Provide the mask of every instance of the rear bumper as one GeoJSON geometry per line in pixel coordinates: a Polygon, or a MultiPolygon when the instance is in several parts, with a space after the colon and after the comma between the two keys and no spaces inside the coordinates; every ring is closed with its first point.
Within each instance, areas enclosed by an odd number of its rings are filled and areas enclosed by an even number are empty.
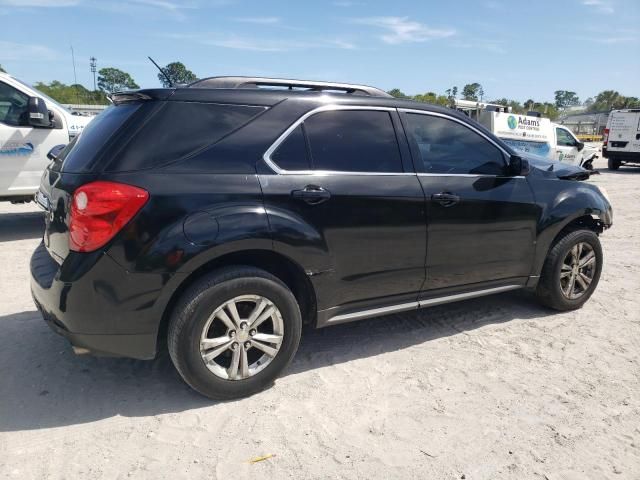
{"type": "Polygon", "coordinates": [[[613,158],[621,161],[627,163],[640,163],[640,152],[634,152],[614,151],[608,150],[607,153],[606,158],[613,158]]]}
{"type": "Polygon", "coordinates": [[[120,356],[149,360],[155,356],[158,327],[161,319],[161,314],[156,313],[156,301],[161,291],[162,281],[159,275],[129,274],[106,254],[89,260],[93,263],[90,268],[82,268],[77,258],[73,260],[74,271],[85,270],[80,276],[72,281],[65,281],[65,265],[57,265],[42,243],[31,257],[31,290],[35,304],[52,330],[68,339],[72,345],[99,355],[120,356]]]}
{"type": "Polygon", "coordinates": [[[89,353],[97,356],[126,357],[147,360],[155,357],[156,340],[156,336],[151,334],[132,335],[84,334],[73,333],[66,329],[61,321],[45,309],[38,301],[33,293],[35,305],[42,315],[45,322],[55,333],[62,336],[68,340],[76,353],[89,353]]]}

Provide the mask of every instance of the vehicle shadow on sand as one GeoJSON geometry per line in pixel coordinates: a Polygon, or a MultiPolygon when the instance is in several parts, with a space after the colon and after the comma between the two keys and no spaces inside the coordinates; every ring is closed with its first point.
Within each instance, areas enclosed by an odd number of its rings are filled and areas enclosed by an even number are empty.
{"type": "Polygon", "coordinates": [[[0,213],[0,242],[5,241],[11,241],[37,238],[43,236],[44,226],[43,211],[36,211],[34,212],[27,212],[5,213],[0,213]]]}
{"type": "MultiPolygon", "coordinates": [[[[153,361],[75,356],[64,339],[52,333],[35,310],[0,317],[0,432],[38,429],[86,423],[119,415],[128,417],[147,416],[211,406],[216,403],[194,392],[181,381],[166,352],[153,361]]],[[[403,349],[435,339],[458,334],[491,324],[531,320],[544,321],[544,317],[555,313],[537,305],[529,295],[520,292],[498,295],[321,329],[305,331],[297,354],[292,364],[283,375],[298,374],[315,369],[403,349]]]]}

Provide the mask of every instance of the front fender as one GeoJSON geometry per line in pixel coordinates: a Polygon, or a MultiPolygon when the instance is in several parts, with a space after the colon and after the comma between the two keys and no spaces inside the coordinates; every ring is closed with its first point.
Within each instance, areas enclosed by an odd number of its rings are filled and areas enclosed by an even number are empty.
{"type": "Polygon", "coordinates": [[[564,187],[554,197],[553,201],[543,206],[542,213],[538,226],[538,231],[534,264],[533,275],[540,275],[542,269],[549,250],[560,232],[569,225],[577,222],[581,219],[585,219],[585,224],[596,228],[600,231],[610,227],[612,223],[612,207],[600,192],[595,185],[572,181],[563,181],[564,187]]]}

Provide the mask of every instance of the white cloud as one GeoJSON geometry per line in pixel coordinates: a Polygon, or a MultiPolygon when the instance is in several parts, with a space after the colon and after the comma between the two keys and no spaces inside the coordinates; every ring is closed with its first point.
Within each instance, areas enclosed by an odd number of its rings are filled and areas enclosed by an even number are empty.
{"type": "Polygon", "coordinates": [[[496,40],[474,39],[466,39],[466,40],[454,43],[453,46],[455,47],[473,49],[485,50],[492,53],[497,54],[503,54],[508,53],[506,49],[503,42],[496,40]]]}
{"type": "Polygon", "coordinates": [[[294,39],[290,40],[270,39],[243,36],[234,34],[225,34],[212,33],[208,34],[171,34],[167,37],[182,40],[191,40],[206,45],[232,49],[260,52],[279,52],[325,48],[346,49],[357,49],[356,45],[340,39],[314,39],[299,41],[294,39]]]}
{"type": "Polygon", "coordinates": [[[189,9],[196,8],[193,4],[182,2],[174,2],[167,0],[132,0],[133,3],[145,6],[163,9],[172,12],[177,12],[183,9],[189,9]]]}
{"type": "Polygon", "coordinates": [[[629,36],[619,36],[617,37],[604,37],[595,39],[593,40],[597,43],[609,45],[613,44],[630,43],[637,41],[639,37],[629,36]]]}
{"type": "Polygon", "coordinates": [[[355,6],[361,6],[365,4],[362,2],[353,1],[345,0],[337,0],[332,2],[332,5],[337,7],[346,8],[347,8],[355,6]]]}
{"type": "Polygon", "coordinates": [[[484,6],[489,9],[494,10],[499,10],[503,8],[503,6],[500,2],[493,0],[488,0],[483,3],[484,6]]]}
{"type": "Polygon", "coordinates": [[[371,17],[355,19],[355,23],[381,28],[387,32],[379,36],[385,43],[392,44],[412,43],[428,41],[434,39],[450,37],[456,34],[455,29],[434,29],[415,21],[410,20],[408,17],[399,17],[388,16],[384,17],[371,17]]]}
{"type": "Polygon", "coordinates": [[[66,7],[75,6],[81,3],[81,0],[0,0],[0,6],[19,7],[66,7]]]}
{"type": "Polygon", "coordinates": [[[266,25],[270,25],[279,24],[281,20],[279,17],[270,16],[268,17],[244,17],[236,18],[235,21],[245,23],[257,24],[266,25]]]}
{"type": "Polygon", "coordinates": [[[582,0],[582,4],[588,7],[595,9],[597,12],[607,14],[613,14],[614,12],[613,4],[608,0],[582,0]]]}
{"type": "Polygon", "coordinates": [[[31,62],[36,61],[46,61],[58,59],[58,53],[46,46],[29,44],[23,44],[0,40],[0,61],[19,61],[26,60],[31,62]]]}

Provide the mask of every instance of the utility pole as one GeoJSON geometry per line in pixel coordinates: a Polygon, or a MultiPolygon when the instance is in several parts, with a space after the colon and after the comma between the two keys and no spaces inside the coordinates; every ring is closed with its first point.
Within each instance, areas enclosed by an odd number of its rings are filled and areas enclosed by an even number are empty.
{"type": "Polygon", "coordinates": [[[94,90],[93,91],[92,98],[94,98],[96,90],[96,77],[97,59],[93,56],[91,57],[90,58],[90,69],[93,75],[94,90]]]}
{"type": "Polygon", "coordinates": [[[97,64],[97,60],[94,56],[90,57],[90,68],[93,75],[94,85],[94,92],[96,89],[96,74],[97,64]]]}

